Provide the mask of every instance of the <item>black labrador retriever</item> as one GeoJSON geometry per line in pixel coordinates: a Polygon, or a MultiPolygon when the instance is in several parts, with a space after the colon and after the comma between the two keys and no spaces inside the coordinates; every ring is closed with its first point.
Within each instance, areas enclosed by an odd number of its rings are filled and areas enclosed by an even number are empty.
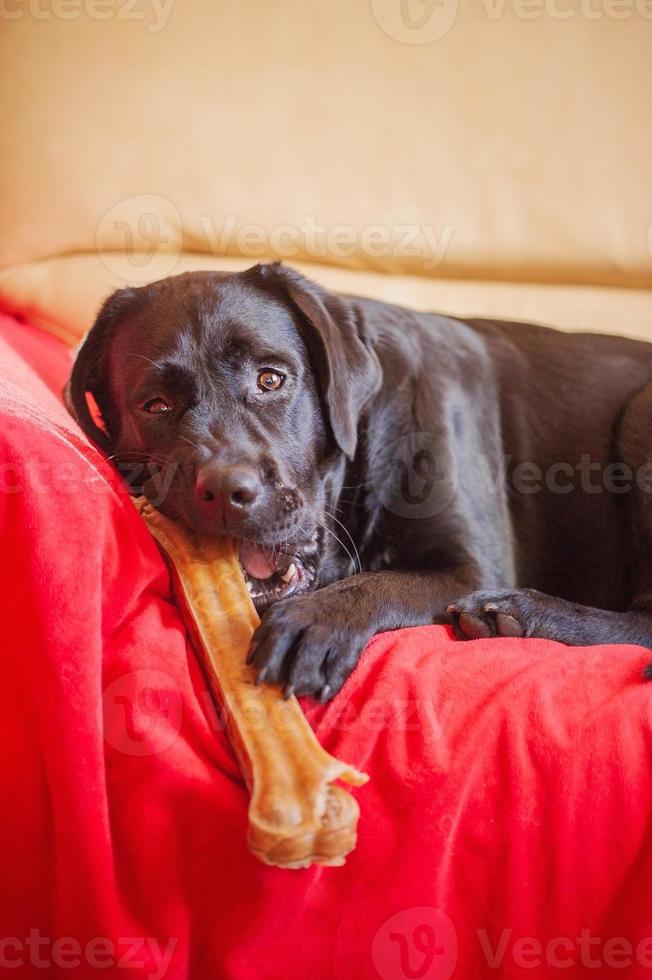
{"type": "Polygon", "coordinates": [[[167,514],[206,534],[230,534],[239,541],[240,561],[262,621],[249,652],[260,680],[282,682],[286,691],[328,699],[340,689],[375,632],[450,619],[461,637],[537,636],[572,644],[633,643],[652,648],[652,345],[616,337],[565,333],[521,323],[457,319],[329,293],[281,263],[259,265],[241,274],[189,273],[111,295],[78,352],[67,390],[68,404],[86,433],[115,460],[134,492],[143,492],[167,514]]]}

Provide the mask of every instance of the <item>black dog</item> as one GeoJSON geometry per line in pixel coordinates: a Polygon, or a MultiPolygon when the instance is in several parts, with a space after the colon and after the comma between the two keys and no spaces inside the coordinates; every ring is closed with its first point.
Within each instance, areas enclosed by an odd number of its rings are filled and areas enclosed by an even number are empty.
{"type": "Polygon", "coordinates": [[[327,699],[340,689],[373,633],[452,617],[460,636],[529,635],[571,643],[652,643],[652,346],[616,337],[564,333],[524,324],[454,319],[331,294],[277,262],[234,275],[199,273],[177,276],[141,288],[120,290],[107,300],[78,354],[66,395],[85,433],[117,460],[135,491],[143,492],[168,514],[204,533],[229,534],[240,540],[240,560],[262,620],[250,652],[261,680],[282,682],[287,690],[327,699]]]}

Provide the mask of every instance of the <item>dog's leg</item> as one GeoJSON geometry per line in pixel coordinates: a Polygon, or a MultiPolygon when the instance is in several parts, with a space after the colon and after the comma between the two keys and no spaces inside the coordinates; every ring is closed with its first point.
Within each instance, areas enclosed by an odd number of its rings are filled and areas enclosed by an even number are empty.
{"type": "Polygon", "coordinates": [[[336,694],[355,666],[365,646],[375,633],[410,626],[430,624],[453,597],[479,584],[470,569],[463,567],[449,573],[384,571],[366,572],[334,583],[314,592],[280,601],[269,608],[253,638],[249,659],[258,669],[258,681],[283,683],[287,694],[310,694],[324,701],[336,694]]]}
{"type": "Polygon", "coordinates": [[[641,645],[652,649],[652,616],[641,606],[634,604],[630,610],[621,612],[603,610],[574,603],[530,589],[498,590],[477,591],[454,601],[448,608],[459,636],[464,639],[474,639],[498,636],[517,637],[535,637],[559,641],[570,645],[581,646],[605,643],[641,645]]]}
{"type": "MultiPolygon", "coordinates": [[[[616,644],[636,644],[652,649],[652,383],[631,400],[623,414],[617,434],[618,454],[631,475],[631,483],[623,501],[623,515],[625,523],[624,541],[630,572],[632,602],[627,611],[610,611],[583,606],[529,589],[477,591],[454,601],[449,608],[459,635],[467,639],[496,636],[522,636],[552,639],[571,645],[616,644]]],[[[652,665],[645,674],[652,677],[652,665]]]]}

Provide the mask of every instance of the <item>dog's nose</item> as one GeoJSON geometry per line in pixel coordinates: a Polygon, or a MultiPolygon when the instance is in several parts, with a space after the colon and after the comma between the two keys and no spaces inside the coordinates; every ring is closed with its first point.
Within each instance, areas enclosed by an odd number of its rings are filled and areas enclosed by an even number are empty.
{"type": "Polygon", "coordinates": [[[208,464],[200,469],[196,477],[195,490],[197,499],[202,507],[212,513],[222,512],[225,516],[236,518],[243,515],[256,501],[261,491],[260,478],[254,468],[244,465],[217,466],[208,464]]]}

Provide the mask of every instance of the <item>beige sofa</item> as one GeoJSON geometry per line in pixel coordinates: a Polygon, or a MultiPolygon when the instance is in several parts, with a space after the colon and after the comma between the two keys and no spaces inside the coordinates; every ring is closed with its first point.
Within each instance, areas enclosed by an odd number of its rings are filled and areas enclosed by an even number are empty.
{"type": "Polygon", "coordinates": [[[652,0],[331,0],[218,0],[51,0],[16,0],[3,8],[0,155],[3,219],[0,229],[0,307],[38,322],[71,342],[87,328],[104,294],[128,282],[143,282],[190,268],[241,268],[270,256],[282,257],[330,287],[431,309],[529,319],[569,328],[615,331],[652,339],[652,0]]]}

